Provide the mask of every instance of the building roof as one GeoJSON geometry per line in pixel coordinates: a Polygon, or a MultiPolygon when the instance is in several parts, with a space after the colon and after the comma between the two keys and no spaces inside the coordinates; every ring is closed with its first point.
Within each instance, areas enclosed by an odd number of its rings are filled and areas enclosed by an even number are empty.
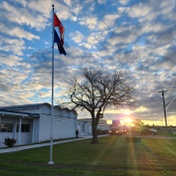
{"type": "Polygon", "coordinates": [[[34,104],[18,105],[8,106],[0,107],[0,115],[3,116],[19,117],[25,117],[38,118],[40,117],[39,113],[24,112],[24,110],[37,109],[38,109],[42,106],[45,105],[49,106],[51,104],[47,103],[37,103],[39,104],[34,104]]]}
{"type": "Polygon", "coordinates": [[[18,105],[8,106],[0,107],[0,111],[2,110],[9,111],[13,111],[11,110],[16,111],[20,111],[32,109],[38,109],[44,105],[51,106],[49,103],[39,103],[37,104],[32,104],[18,105]]]}
{"type": "Polygon", "coordinates": [[[37,113],[32,113],[22,112],[8,111],[4,111],[6,110],[2,111],[0,109],[0,116],[4,116],[17,117],[25,117],[38,118],[39,116],[39,114],[37,113]]]}
{"type": "MultiPolygon", "coordinates": [[[[51,104],[46,102],[45,103],[29,104],[22,105],[18,105],[8,106],[0,107],[0,115],[6,115],[4,114],[8,115],[21,116],[26,117],[24,116],[33,117],[39,117],[39,114],[38,113],[34,113],[24,112],[25,111],[35,109],[39,109],[43,106],[46,105],[44,106],[49,106],[51,109],[51,104]]],[[[71,110],[67,108],[61,108],[61,107],[57,105],[58,106],[54,106],[54,108],[59,109],[65,110],[67,111],[71,111],[75,113],[76,114],[77,114],[75,110],[71,110]]]]}

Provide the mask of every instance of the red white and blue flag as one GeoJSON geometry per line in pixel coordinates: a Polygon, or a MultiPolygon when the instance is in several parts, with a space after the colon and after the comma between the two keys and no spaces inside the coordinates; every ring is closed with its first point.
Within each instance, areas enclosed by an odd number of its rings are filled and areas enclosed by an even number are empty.
{"type": "Polygon", "coordinates": [[[65,31],[64,27],[61,22],[60,20],[54,12],[54,27],[58,27],[60,34],[60,38],[58,35],[56,30],[54,28],[54,43],[57,43],[60,54],[62,54],[66,55],[66,53],[64,47],[63,48],[64,42],[64,31],[65,31]]]}
{"type": "Polygon", "coordinates": [[[62,43],[58,35],[56,30],[54,28],[54,43],[57,43],[58,49],[60,53],[61,54],[67,55],[66,54],[66,53],[62,43]]]}

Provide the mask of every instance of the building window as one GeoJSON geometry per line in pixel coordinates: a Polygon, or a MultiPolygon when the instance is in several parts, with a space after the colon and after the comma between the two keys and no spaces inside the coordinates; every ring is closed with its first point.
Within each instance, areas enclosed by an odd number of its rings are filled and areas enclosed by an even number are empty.
{"type": "Polygon", "coordinates": [[[1,123],[0,126],[0,132],[12,132],[13,130],[13,124],[11,123],[1,123]]]}
{"type": "Polygon", "coordinates": [[[81,132],[85,133],[86,124],[84,123],[82,123],[81,126],[81,132]]]}
{"type": "MultiPolygon", "coordinates": [[[[30,132],[30,124],[22,124],[21,127],[21,132],[30,132]]],[[[19,132],[19,125],[17,125],[17,132],[19,132]]]]}
{"type": "Polygon", "coordinates": [[[30,124],[22,124],[21,132],[30,132],[30,124]]]}

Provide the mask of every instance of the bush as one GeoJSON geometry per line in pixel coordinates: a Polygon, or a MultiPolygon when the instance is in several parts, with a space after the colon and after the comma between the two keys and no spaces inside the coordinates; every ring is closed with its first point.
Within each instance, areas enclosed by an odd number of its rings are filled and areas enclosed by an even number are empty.
{"type": "Polygon", "coordinates": [[[9,147],[15,146],[14,145],[16,142],[16,140],[12,138],[5,138],[5,140],[4,144],[9,147]]]}

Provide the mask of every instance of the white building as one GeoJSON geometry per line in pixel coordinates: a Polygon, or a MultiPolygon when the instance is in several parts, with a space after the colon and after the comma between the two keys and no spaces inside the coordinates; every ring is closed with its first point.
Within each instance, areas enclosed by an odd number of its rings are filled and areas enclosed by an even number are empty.
{"type": "MultiPolygon", "coordinates": [[[[1,107],[0,110],[0,147],[4,147],[4,139],[8,137],[13,138],[17,140],[17,145],[28,144],[36,143],[44,141],[49,140],[51,135],[51,124],[52,120],[51,115],[51,105],[48,103],[42,103],[40,104],[33,104],[25,105],[11,106],[1,107]]],[[[77,115],[76,111],[73,111],[66,108],[62,108],[58,106],[54,106],[53,131],[53,139],[69,138],[75,137],[75,132],[77,128],[77,115]]]]}
{"type": "MultiPolygon", "coordinates": [[[[85,118],[83,119],[78,119],[78,123],[79,135],[82,136],[92,135],[92,127],[91,122],[92,124],[92,119],[90,118],[85,118]]],[[[104,131],[108,131],[109,130],[109,126],[106,121],[106,120],[101,119],[100,118],[99,123],[97,127],[97,129],[104,131]]]]}

